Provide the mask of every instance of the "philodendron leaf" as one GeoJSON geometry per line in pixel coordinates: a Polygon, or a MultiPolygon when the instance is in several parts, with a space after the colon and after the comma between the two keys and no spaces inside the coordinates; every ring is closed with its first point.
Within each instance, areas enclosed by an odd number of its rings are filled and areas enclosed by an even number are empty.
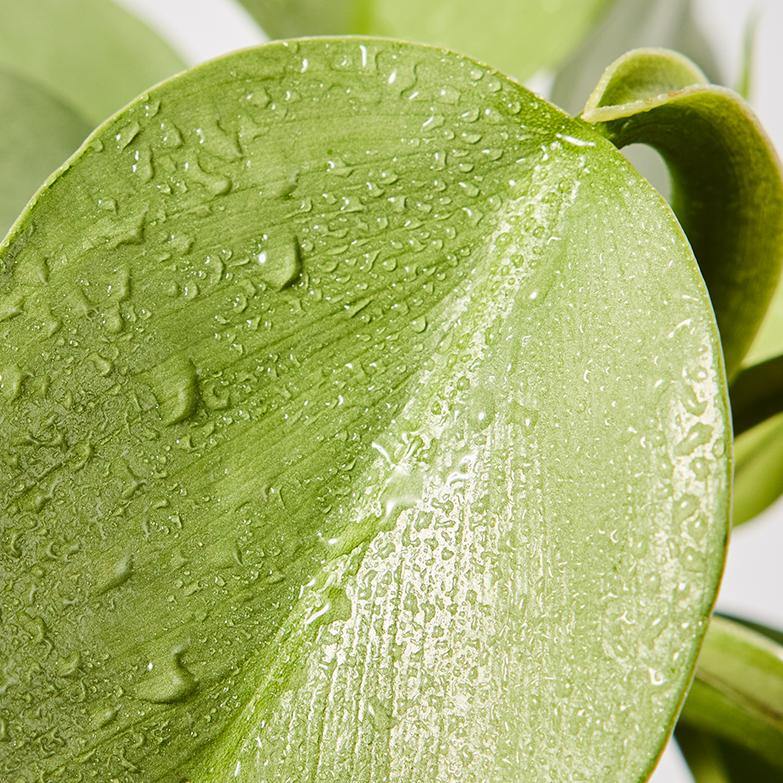
{"type": "Polygon", "coordinates": [[[697,665],[695,679],[681,716],[682,723],[734,743],[759,756],[765,763],[783,771],[783,647],[772,639],[726,618],[715,616],[710,624],[697,665]]]}
{"type": "Polygon", "coordinates": [[[581,115],[619,146],[643,142],[658,150],[668,165],[672,180],[672,205],[687,234],[707,284],[719,324],[729,378],[736,373],[757,332],[779,279],[783,248],[783,185],[777,154],[747,105],[733,90],[707,84],[701,72],[684,57],[664,50],[644,49],[628,53],[608,68],[581,115]]]}
{"type": "Polygon", "coordinates": [[[447,46],[483,60],[522,80],[540,69],[556,65],[573,49],[613,0],[559,0],[556,4],[546,0],[487,0],[482,3],[464,0],[328,0],[241,0],[270,37],[281,38],[303,35],[357,34],[386,36],[447,46]]]}
{"type": "Polygon", "coordinates": [[[267,45],[208,64],[161,85],[105,124],[34,201],[1,249],[0,329],[3,555],[4,744],[0,746],[2,776],[21,768],[29,777],[209,781],[631,781],[644,779],[666,739],[691,675],[721,570],[727,531],[730,431],[719,341],[707,295],[684,235],[668,207],[604,138],[498,73],[444,50],[372,39],[312,40],[267,45]]]}
{"type": "Polygon", "coordinates": [[[181,58],[146,25],[110,0],[0,0],[0,66],[38,83],[95,125],[146,88],[184,68],[181,58]]]}
{"type": "Polygon", "coordinates": [[[3,118],[0,134],[0,220],[0,235],[4,235],[7,229],[48,175],[62,164],[78,147],[90,131],[90,126],[72,110],[37,85],[0,69],[0,114],[3,118]]]}

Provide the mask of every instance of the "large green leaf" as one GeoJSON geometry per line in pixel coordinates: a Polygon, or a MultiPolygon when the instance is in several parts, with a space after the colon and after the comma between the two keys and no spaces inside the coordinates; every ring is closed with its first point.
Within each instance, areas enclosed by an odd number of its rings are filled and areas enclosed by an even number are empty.
{"type": "Polygon", "coordinates": [[[491,0],[481,3],[467,0],[327,0],[241,0],[271,37],[282,38],[301,35],[359,34],[380,35],[448,46],[483,60],[519,78],[525,78],[542,68],[554,66],[573,49],[612,0],[491,0]]]}
{"type": "Polygon", "coordinates": [[[0,136],[0,234],[4,235],[7,229],[48,175],[72,154],[90,131],[90,126],[69,108],[35,84],[0,69],[0,114],[3,118],[0,136]]]}
{"type": "Polygon", "coordinates": [[[37,82],[93,124],[101,121],[143,90],[182,69],[184,65],[179,56],[147,26],[110,0],[0,0],[0,66],[37,82]]]}
{"type": "MultiPolygon", "coordinates": [[[[736,779],[730,777],[732,766],[732,746],[736,745],[759,757],[759,765],[766,769],[771,765],[783,775],[783,647],[771,636],[764,635],[737,622],[716,615],[711,622],[698,662],[695,678],[681,717],[683,725],[732,744],[723,759],[719,743],[711,748],[704,747],[711,740],[703,738],[698,744],[686,734],[685,749],[700,767],[702,760],[709,759],[710,766],[726,766],[727,780],[736,779]]],[[[745,780],[763,780],[772,778],[746,776],[745,780]]],[[[706,773],[697,777],[710,779],[706,773]]]]}
{"type": "Polygon", "coordinates": [[[687,59],[667,50],[640,49],[623,56],[607,69],[581,115],[620,147],[643,142],[658,150],[666,162],[672,178],[672,205],[688,236],[710,292],[719,325],[729,378],[736,374],[759,329],[780,276],[783,253],[783,179],[775,150],[746,103],[734,91],[708,84],[702,72],[687,59]]]}
{"type": "Polygon", "coordinates": [[[165,83],[109,121],[37,197],[0,250],[0,329],[2,484],[3,743],[0,770],[37,779],[244,781],[628,781],[644,779],[665,741],[690,679],[722,567],[728,515],[730,429],[720,347],[710,304],[687,240],[666,204],[603,137],[496,72],[443,50],[371,39],[313,40],[269,45],[212,62],[165,83]]]}

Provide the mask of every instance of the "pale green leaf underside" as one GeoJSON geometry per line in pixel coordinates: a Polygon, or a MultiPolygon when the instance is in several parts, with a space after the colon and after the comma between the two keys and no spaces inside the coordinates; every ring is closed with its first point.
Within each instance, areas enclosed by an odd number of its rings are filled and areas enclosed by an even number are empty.
{"type": "Polygon", "coordinates": [[[0,0],[0,66],[37,82],[94,125],[103,120],[143,90],[185,67],[181,58],[146,25],[110,0],[0,0]]]}
{"type": "Polygon", "coordinates": [[[241,0],[270,37],[281,38],[304,35],[379,35],[446,46],[473,56],[522,79],[541,69],[554,66],[576,46],[611,0],[560,0],[554,3],[549,0],[488,0],[478,3],[471,0],[328,0],[241,0]]]}
{"type": "Polygon", "coordinates": [[[630,781],[644,778],[665,740],[691,672],[721,570],[728,513],[728,415],[719,343],[709,302],[687,242],[667,206],[604,139],[500,75],[451,53],[407,44],[355,39],[273,44],[200,67],[161,86],[110,121],[32,204],[1,253],[0,341],[3,526],[2,595],[6,743],[0,746],[0,770],[73,778],[216,781],[630,781]]]}
{"type": "Polygon", "coordinates": [[[35,84],[0,69],[0,114],[3,118],[0,135],[0,236],[4,234],[32,196],[49,174],[61,165],[78,147],[90,131],[90,126],[69,108],[35,84]]]}

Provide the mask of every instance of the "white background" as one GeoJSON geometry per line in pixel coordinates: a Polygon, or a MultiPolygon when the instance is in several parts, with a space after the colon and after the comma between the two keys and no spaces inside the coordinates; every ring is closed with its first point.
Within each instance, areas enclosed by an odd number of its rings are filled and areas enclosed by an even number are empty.
{"type": "MultiPolygon", "coordinates": [[[[754,9],[761,13],[756,42],[752,104],[779,151],[783,152],[783,90],[779,87],[783,72],[783,0],[697,0],[695,5],[698,18],[716,52],[723,60],[726,74],[738,74],[742,37],[748,14],[754,9]]],[[[783,504],[779,503],[756,520],[737,531],[732,540],[718,606],[727,612],[739,614],[783,628],[783,574],[779,562],[783,546],[783,504]]],[[[161,32],[190,63],[194,64],[229,51],[263,42],[266,38],[235,0],[120,0],[161,32]]],[[[653,783],[689,783],[692,779],[675,746],[669,746],[652,779],[653,783]]],[[[536,79],[536,85],[546,83],[546,79],[536,79]]]]}

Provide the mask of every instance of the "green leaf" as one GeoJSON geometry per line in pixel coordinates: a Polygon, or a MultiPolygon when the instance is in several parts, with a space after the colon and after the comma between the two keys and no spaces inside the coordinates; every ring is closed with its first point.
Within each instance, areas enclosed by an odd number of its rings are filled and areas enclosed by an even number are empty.
{"type": "Polygon", "coordinates": [[[146,25],[110,0],[37,0],[30,2],[15,0],[0,0],[0,66],[38,83],[93,124],[100,122],[146,88],[184,68],[181,58],[146,25]]]}
{"type": "Polygon", "coordinates": [[[0,132],[0,234],[3,235],[29,199],[52,172],[72,154],[90,131],[90,126],[69,108],[36,85],[0,69],[0,114],[4,118],[0,132]]]}
{"type": "Polygon", "coordinates": [[[735,436],[740,435],[766,420],[775,416],[783,411],[783,356],[777,356],[763,362],[749,366],[740,371],[731,386],[731,399],[733,422],[733,429],[735,436]]]}
{"type": "Polygon", "coordinates": [[[777,500],[783,490],[783,416],[775,416],[737,438],[734,448],[735,468],[733,498],[733,525],[738,526],[754,518],[777,500]]]}
{"type": "Polygon", "coordinates": [[[676,50],[690,58],[714,82],[722,81],[713,52],[697,25],[694,17],[692,0],[668,0],[664,2],[651,2],[647,0],[615,0],[602,21],[593,29],[558,72],[552,88],[551,98],[553,102],[571,113],[577,113],[583,107],[585,96],[591,92],[606,68],[607,63],[625,54],[630,49],[644,47],[664,47],[676,50]]]}
{"type": "Polygon", "coordinates": [[[446,46],[469,54],[521,79],[526,78],[540,69],[556,65],[574,48],[613,0],[559,0],[556,4],[545,0],[488,0],[482,3],[466,0],[327,0],[242,0],[243,5],[253,14],[270,37],[277,38],[305,35],[378,35],[446,46]]]}
{"type": "Polygon", "coordinates": [[[5,743],[0,777],[22,768],[32,777],[212,781],[359,781],[642,780],[653,766],[685,694],[722,568],[728,520],[730,426],[719,341],[709,300],[686,240],[667,205],[604,138],[500,74],[449,51],[374,39],[312,40],[267,45],[210,63],[163,84],[110,120],[37,197],[0,250],[1,484],[3,517],[2,590],[5,743]]]}
{"type": "MultiPolygon", "coordinates": [[[[708,630],[697,665],[695,679],[681,716],[681,722],[688,727],[735,745],[760,758],[759,768],[776,767],[779,775],[783,767],[783,647],[772,638],[726,618],[715,615],[708,630]]],[[[695,738],[693,752],[701,756],[696,747],[711,743],[710,738],[695,738]]],[[[714,756],[721,746],[719,742],[712,747],[713,761],[717,766],[721,760],[714,756]]],[[[730,770],[735,764],[724,761],[730,770]]],[[[726,780],[735,779],[728,772],[726,780]]],[[[765,779],[750,776],[743,779],[765,779]]]]}
{"type": "Polygon", "coordinates": [[[648,144],[660,153],[670,169],[672,184],[671,204],[688,236],[710,292],[721,333],[728,375],[734,377],[757,332],[778,282],[783,254],[783,183],[777,154],[746,103],[732,90],[707,84],[704,76],[688,59],[666,50],[644,49],[626,54],[607,69],[581,115],[620,147],[635,143],[648,144]]]}
{"type": "Polygon", "coordinates": [[[679,723],[676,729],[675,736],[696,783],[769,783],[780,783],[780,770],[755,754],[736,744],[717,737],[713,734],[679,723]]]}

